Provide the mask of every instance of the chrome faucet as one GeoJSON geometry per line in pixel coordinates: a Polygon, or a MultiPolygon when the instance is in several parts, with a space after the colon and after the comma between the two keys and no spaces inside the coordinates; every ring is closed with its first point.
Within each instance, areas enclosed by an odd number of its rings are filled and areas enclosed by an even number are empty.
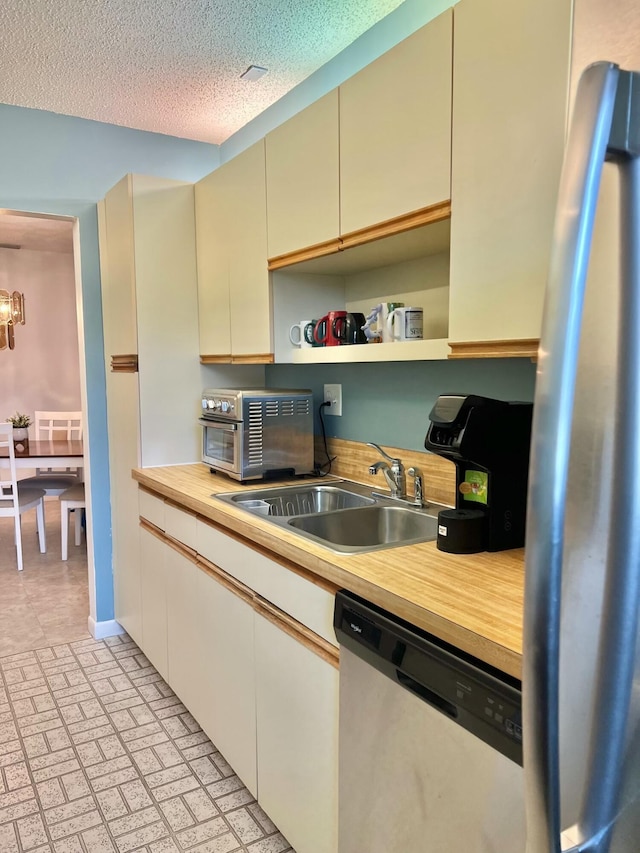
{"type": "Polygon", "coordinates": [[[369,467],[369,473],[375,475],[381,470],[390,489],[390,497],[395,499],[406,500],[406,483],[405,470],[400,459],[392,457],[388,454],[378,445],[374,443],[367,443],[367,445],[376,449],[387,461],[381,460],[374,463],[369,467]]]}

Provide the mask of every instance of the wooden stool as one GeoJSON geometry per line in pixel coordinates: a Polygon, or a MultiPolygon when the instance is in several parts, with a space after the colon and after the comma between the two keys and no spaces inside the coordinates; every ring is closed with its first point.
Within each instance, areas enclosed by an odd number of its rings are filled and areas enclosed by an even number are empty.
{"type": "Polygon", "coordinates": [[[75,543],[77,547],[81,542],[81,536],[82,514],[78,510],[85,508],[85,489],[84,484],[78,484],[64,491],[59,497],[61,509],[61,539],[62,561],[68,560],[68,540],[69,512],[75,509],[75,543]]]}

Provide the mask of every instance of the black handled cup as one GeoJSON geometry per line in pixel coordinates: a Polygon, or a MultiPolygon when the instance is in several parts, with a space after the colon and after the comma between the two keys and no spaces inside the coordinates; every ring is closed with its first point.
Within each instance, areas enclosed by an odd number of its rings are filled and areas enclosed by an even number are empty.
{"type": "Polygon", "coordinates": [[[317,320],[313,320],[306,324],[303,334],[305,341],[310,344],[314,347],[319,347],[323,345],[317,341],[314,336],[314,331],[317,324],[317,320]]]}
{"type": "Polygon", "coordinates": [[[362,328],[366,322],[364,314],[358,312],[353,313],[348,313],[340,327],[334,326],[334,333],[339,340],[341,345],[350,345],[367,343],[367,338],[362,328]]]}

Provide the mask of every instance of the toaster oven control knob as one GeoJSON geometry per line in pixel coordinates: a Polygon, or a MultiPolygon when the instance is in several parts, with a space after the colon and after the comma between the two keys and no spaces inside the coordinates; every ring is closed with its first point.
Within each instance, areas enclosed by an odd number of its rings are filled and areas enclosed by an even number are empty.
{"type": "Polygon", "coordinates": [[[208,408],[208,402],[206,398],[203,398],[202,401],[202,409],[204,410],[208,408]]]}
{"type": "Polygon", "coordinates": [[[214,407],[214,403],[213,399],[210,398],[206,400],[207,407],[210,409],[213,409],[214,407]]]}
{"type": "Polygon", "coordinates": [[[223,400],[221,404],[221,410],[223,413],[227,413],[230,411],[231,405],[229,401],[223,400]]]}

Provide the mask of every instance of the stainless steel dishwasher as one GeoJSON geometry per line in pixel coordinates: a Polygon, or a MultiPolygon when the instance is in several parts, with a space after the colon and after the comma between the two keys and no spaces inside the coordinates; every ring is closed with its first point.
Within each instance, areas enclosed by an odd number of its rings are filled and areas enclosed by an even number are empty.
{"type": "Polygon", "coordinates": [[[339,853],[524,853],[525,841],[520,683],[352,594],[339,591],[333,621],[340,644],[339,795],[339,853]]]}

